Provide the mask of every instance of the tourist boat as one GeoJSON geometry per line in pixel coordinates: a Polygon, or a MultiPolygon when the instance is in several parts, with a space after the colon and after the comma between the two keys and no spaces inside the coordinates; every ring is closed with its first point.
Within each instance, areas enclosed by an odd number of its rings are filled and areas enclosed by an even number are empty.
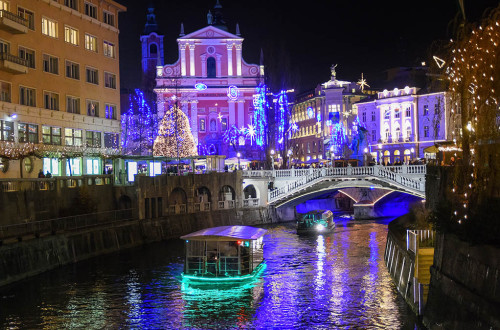
{"type": "Polygon", "coordinates": [[[335,227],[335,223],[333,220],[333,215],[332,211],[328,210],[316,210],[318,211],[313,211],[303,214],[298,214],[297,227],[297,234],[320,233],[328,233],[333,231],[335,227]]]}
{"type": "Polygon", "coordinates": [[[183,279],[195,284],[211,283],[215,282],[222,283],[233,283],[243,282],[254,278],[263,271],[265,267],[265,263],[263,255],[263,237],[267,230],[265,229],[248,226],[221,226],[219,227],[207,228],[180,237],[185,240],[185,259],[184,272],[181,274],[183,279]]]}

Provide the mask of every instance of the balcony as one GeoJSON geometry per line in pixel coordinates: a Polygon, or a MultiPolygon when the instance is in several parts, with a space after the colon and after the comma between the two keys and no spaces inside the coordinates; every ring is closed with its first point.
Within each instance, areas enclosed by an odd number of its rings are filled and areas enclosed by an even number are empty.
{"type": "Polygon", "coordinates": [[[22,34],[28,32],[28,20],[14,14],[6,10],[0,10],[0,28],[11,33],[16,34],[22,34]]]}
{"type": "Polygon", "coordinates": [[[28,67],[29,63],[28,60],[18,57],[8,53],[0,52],[0,70],[2,70],[14,74],[24,74],[28,73],[28,67]]]}

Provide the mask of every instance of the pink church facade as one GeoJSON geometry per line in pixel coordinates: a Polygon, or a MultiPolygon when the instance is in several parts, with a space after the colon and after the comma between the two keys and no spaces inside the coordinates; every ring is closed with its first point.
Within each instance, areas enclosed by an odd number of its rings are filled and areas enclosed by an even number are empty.
{"type": "Polygon", "coordinates": [[[249,139],[240,139],[236,146],[232,146],[223,139],[224,132],[234,125],[240,129],[253,125],[254,111],[253,101],[257,86],[263,82],[264,66],[246,63],[242,56],[243,38],[238,34],[232,34],[211,24],[190,34],[180,36],[177,40],[179,57],[176,63],[156,66],[156,86],[155,91],[157,99],[158,114],[161,119],[168,107],[177,104],[188,117],[195,142],[198,146],[198,154],[202,155],[211,154],[217,154],[233,157],[239,151],[242,158],[252,158],[258,155],[258,151],[249,139]]]}

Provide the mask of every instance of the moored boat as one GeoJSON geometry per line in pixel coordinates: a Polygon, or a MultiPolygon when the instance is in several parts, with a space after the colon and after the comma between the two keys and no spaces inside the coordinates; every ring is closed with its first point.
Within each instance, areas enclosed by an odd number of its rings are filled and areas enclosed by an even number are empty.
{"type": "Polygon", "coordinates": [[[328,210],[316,210],[318,211],[313,211],[303,214],[298,214],[297,225],[297,234],[322,233],[328,233],[333,231],[335,227],[335,223],[333,220],[333,215],[332,211],[328,210]]]}
{"type": "Polygon", "coordinates": [[[196,283],[200,284],[217,282],[222,283],[237,283],[252,279],[264,270],[265,266],[265,261],[263,255],[263,237],[267,230],[249,226],[219,226],[200,230],[180,237],[186,241],[185,248],[185,263],[182,278],[192,283],[196,283]]]}

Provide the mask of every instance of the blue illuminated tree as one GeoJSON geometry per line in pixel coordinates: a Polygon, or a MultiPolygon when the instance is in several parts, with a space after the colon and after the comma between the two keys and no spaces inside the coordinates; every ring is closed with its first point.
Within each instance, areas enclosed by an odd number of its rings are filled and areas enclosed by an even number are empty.
{"type": "Polygon", "coordinates": [[[158,119],[152,108],[147,102],[142,90],[135,89],[133,94],[129,95],[128,111],[121,116],[122,138],[121,136],[122,148],[122,153],[128,155],[151,155],[152,153],[154,140],[157,134],[158,128],[158,119]]]}
{"type": "Polygon", "coordinates": [[[266,113],[267,112],[268,104],[266,97],[266,92],[267,86],[261,83],[256,89],[256,94],[254,94],[253,104],[254,106],[254,119],[253,117],[255,136],[255,143],[259,148],[264,149],[266,145],[267,139],[267,133],[268,125],[266,113]]]}
{"type": "Polygon", "coordinates": [[[232,146],[235,153],[236,153],[238,145],[239,145],[239,141],[241,137],[245,138],[245,132],[239,129],[234,125],[233,125],[225,131],[223,135],[223,140],[231,146],[232,146]]]}

